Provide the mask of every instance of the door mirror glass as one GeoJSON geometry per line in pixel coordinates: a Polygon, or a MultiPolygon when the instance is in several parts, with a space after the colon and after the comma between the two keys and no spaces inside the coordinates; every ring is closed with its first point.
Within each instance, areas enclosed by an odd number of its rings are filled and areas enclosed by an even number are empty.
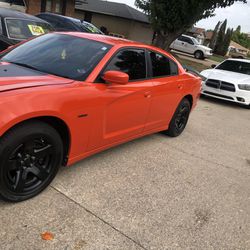
{"type": "Polygon", "coordinates": [[[217,65],[216,64],[212,64],[211,67],[211,68],[215,68],[217,65]]]}
{"type": "Polygon", "coordinates": [[[129,82],[129,75],[123,72],[117,71],[106,71],[103,76],[102,78],[106,83],[117,84],[125,85],[126,84],[129,82]]]}

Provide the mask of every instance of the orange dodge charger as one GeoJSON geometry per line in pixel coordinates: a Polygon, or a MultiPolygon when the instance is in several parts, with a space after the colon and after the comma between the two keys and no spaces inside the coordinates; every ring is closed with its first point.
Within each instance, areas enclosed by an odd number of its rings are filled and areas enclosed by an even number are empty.
{"type": "Polygon", "coordinates": [[[4,199],[10,201],[23,201],[36,195],[46,188],[53,179],[61,165],[70,165],[86,157],[106,149],[136,138],[161,131],[172,137],[180,135],[186,126],[191,110],[195,107],[200,94],[201,84],[201,79],[186,72],[176,59],[164,51],[154,47],[126,40],[106,36],[80,33],[51,33],[34,39],[9,49],[1,54],[0,70],[0,196],[4,199]]]}

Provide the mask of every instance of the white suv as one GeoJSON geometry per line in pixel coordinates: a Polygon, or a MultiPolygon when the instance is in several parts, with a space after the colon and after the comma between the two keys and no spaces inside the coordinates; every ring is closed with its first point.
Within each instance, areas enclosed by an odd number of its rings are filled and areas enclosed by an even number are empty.
{"type": "Polygon", "coordinates": [[[201,45],[194,37],[183,35],[182,35],[177,39],[170,45],[170,49],[171,49],[194,55],[196,59],[202,59],[212,56],[212,49],[208,47],[201,45]]]}

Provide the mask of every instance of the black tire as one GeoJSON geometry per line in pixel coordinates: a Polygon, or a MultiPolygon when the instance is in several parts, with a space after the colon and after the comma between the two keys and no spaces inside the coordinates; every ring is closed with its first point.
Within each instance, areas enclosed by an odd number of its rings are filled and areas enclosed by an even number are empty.
{"type": "Polygon", "coordinates": [[[176,137],[182,134],[187,124],[189,117],[191,109],[191,107],[190,103],[188,99],[184,98],[180,103],[175,112],[170,123],[169,127],[167,131],[165,131],[165,134],[169,135],[171,137],[176,137]]]}
{"type": "Polygon", "coordinates": [[[194,57],[197,59],[204,59],[204,55],[202,51],[197,51],[194,53],[194,57]]]}
{"type": "Polygon", "coordinates": [[[15,127],[5,134],[0,140],[0,195],[3,200],[14,202],[20,202],[32,198],[44,190],[52,181],[56,175],[60,166],[61,166],[63,158],[63,146],[61,138],[55,129],[45,123],[37,121],[29,121],[15,127]]]}

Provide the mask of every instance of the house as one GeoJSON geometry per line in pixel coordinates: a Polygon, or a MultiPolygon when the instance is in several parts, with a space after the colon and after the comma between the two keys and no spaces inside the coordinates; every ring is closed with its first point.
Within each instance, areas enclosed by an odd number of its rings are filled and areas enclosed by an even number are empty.
{"type": "Polygon", "coordinates": [[[59,14],[64,15],[70,16],[74,16],[75,12],[75,0],[25,0],[26,4],[26,12],[33,15],[37,14],[41,12],[50,12],[59,14]]]}
{"type": "Polygon", "coordinates": [[[215,31],[206,31],[205,34],[205,40],[203,44],[207,46],[209,45],[212,39],[214,32],[215,31]]]}
{"type": "Polygon", "coordinates": [[[187,31],[186,34],[188,35],[196,38],[200,44],[204,44],[206,38],[205,33],[206,33],[205,29],[196,27],[193,27],[187,31]]]}
{"type": "MultiPolygon", "coordinates": [[[[110,35],[129,39],[150,44],[152,41],[153,33],[147,15],[125,4],[99,0],[29,0],[17,1],[18,3],[23,2],[23,7],[27,13],[34,15],[43,12],[50,12],[73,17],[93,23],[96,27],[103,28],[110,35]]],[[[10,2],[16,0],[9,0],[10,2]]],[[[7,0],[3,2],[9,1],[7,0]]]]}
{"type": "Polygon", "coordinates": [[[25,0],[0,0],[0,7],[3,8],[9,8],[15,10],[22,11],[20,12],[25,12],[26,10],[26,5],[25,0]]]}
{"type": "Polygon", "coordinates": [[[105,1],[99,0],[85,0],[83,1],[76,1],[75,10],[75,16],[79,18],[92,23],[98,27],[105,27],[110,35],[126,38],[146,43],[152,43],[153,31],[150,25],[148,17],[143,13],[125,4],[114,2],[105,1]]]}

